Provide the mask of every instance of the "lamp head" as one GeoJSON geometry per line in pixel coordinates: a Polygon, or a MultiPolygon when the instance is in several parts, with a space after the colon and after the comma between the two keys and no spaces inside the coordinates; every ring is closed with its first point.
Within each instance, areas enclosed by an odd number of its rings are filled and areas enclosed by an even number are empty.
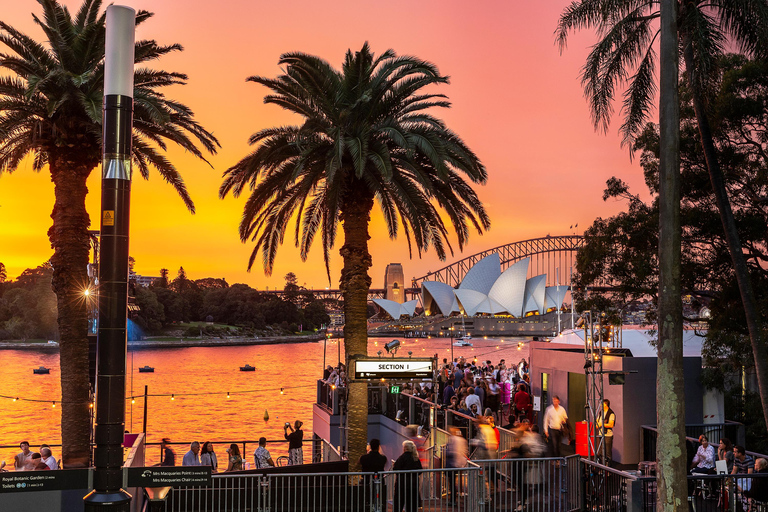
{"type": "Polygon", "coordinates": [[[384,345],[387,353],[391,353],[396,352],[400,345],[400,340],[396,339],[384,345]]]}

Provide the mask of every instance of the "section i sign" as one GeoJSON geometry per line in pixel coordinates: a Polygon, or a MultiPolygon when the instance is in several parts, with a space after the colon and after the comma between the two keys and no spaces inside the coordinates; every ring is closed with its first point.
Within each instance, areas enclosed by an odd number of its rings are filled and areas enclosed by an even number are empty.
{"type": "Polygon", "coordinates": [[[400,358],[391,358],[385,359],[371,359],[355,360],[355,364],[354,379],[414,379],[433,378],[434,363],[434,359],[400,358]]]}

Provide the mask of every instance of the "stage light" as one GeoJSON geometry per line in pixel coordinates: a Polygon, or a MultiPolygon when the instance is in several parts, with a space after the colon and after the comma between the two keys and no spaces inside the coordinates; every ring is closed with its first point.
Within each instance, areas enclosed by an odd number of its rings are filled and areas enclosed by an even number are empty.
{"type": "Polygon", "coordinates": [[[391,353],[393,351],[397,352],[395,351],[400,347],[401,343],[400,340],[396,339],[384,345],[387,353],[391,353]]]}

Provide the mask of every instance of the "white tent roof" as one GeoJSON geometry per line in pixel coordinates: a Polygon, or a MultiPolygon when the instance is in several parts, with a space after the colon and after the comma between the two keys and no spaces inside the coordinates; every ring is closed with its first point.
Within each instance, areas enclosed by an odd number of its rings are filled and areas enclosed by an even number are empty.
{"type": "MultiPolygon", "coordinates": [[[[656,357],[656,349],[650,343],[653,337],[649,335],[647,329],[625,328],[622,331],[622,347],[630,350],[634,357],[656,357]]],[[[683,330],[683,353],[684,357],[700,357],[703,343],[705,338],[697,334],[692,330],[683,330]]],[[[579,329],[573,330],[570,329],[563,331],[561,335],[552,339],[552,343],[577,345],[583,347],[585,334],[583,329],[579,329]]]]}

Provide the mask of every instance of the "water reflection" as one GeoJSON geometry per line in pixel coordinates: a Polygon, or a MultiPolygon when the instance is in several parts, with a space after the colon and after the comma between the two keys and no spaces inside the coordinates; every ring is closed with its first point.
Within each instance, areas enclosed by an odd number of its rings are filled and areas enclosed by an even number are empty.
{"type": "MultiPolygon", "coordinates": [[[[336,365],[339,355],[344,358],[343,341],[331,338],[326,345],[323,341],[297,344],[228,347],[203,347],[135,350],[128,353],[127,396],[136,396],[135,403],[126,402],[126,430],[141,432],[143,420],[143,393],[146,385],[149,393],[147,421],[148,441],[159,442],[164,436],[180,442],[213,440],[226,442],[264,437],[282,440],[284,422],[302,419],[308,438],[312,428],[312,407],[316,399],[316,381],[322,374],[325,349],[325,363],[336,365]],[[239,367],[247,363],[257,368],[255,372],[240,372],[239,367]],[[138,368],[147,365],[155,368],[155,373],[139,373],[138,368]],[[269,412],[269,421],[264,420],[264,411],[269,412]]],[[[0,395],[43,400],[39,402],[0,400],[0,445],[17,445],[21,440],[29,440],[32,445],[60,443],[60,405],[52,409],[50,400],[60,400],[59,353],[7,350],[0,350],[0,366],[4,371],[0,383],[0,395]],[[32,375],[32,369],[42,365],[51,369],[50,375],[32,375]]],[[[501,358],[514,363],[527,356],[527,345],[519,352],[516,340],[499,341],[474,339],[474,347],[453,347],[453,355],[497,362],[501,358]]],[[[402,343],[397,356],[428,357],[437,354],[440,360],[451,356],[450,340],[441,338],[423,339],[400,338],[402,343]]],[[[394,338],[370,338],[368,353],[374,356],[388,342],[394,338]]],[[[11,463],[17,449],[2,449],[0,459],[11,463]]],[[[216,448],[221,458],[225,448],[221,443],[216,448]]],[[[154,450],[148,454],[152,462],[157,456],[154,450]]],[[[185,450],[179,447],[176,451],[179,459],[185,450]]]]}

